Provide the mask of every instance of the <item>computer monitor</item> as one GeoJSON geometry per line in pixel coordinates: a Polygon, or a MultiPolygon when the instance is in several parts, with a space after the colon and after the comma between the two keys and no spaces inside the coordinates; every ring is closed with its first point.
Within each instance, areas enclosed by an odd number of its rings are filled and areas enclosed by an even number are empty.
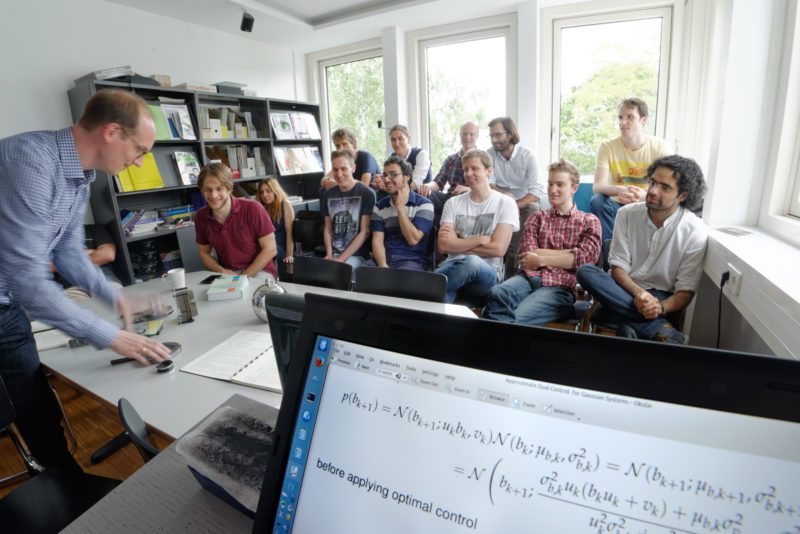
{"type": "Polygon", "coordinates": [[[269,462],[253,532],[334,533],[414,532],[659,533],[797,533],[800,529],[800,363],[768,357],[599,336],[426,313],[307,294],[306,309],[295,355],[304,363],[292,368],[276,429],[278,446],[269,462]]]}

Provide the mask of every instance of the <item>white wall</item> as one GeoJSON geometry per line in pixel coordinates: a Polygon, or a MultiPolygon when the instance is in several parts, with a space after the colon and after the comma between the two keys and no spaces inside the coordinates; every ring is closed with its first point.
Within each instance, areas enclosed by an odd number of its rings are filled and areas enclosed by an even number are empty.
{"type": "Polygon", "coordinates": [[[292,99],[305,97],[304,89],[299,95],[295,90],[293,51],[175,20],[99,0],[27,0],[23,2],[4,2],[0,19],[0,48],[2,52],[0,94],[4,109],[0,123],[0,138],[24,131],[65,127],[72,123],[66,91],[73,86],[73,79],[95,70],[121,65],[131,65],[134,71],[143,75],[170,74],[173,84],[184,82],[211,83],[225,80],[245,83],[260,96],[292,99]]]}

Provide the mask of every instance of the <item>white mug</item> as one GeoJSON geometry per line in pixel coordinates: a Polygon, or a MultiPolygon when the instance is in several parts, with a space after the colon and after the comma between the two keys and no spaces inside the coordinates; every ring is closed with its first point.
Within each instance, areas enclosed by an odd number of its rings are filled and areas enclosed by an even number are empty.
{"type": "Polygon", "coordinates": [[[186,286],[185,281],[185,272],[184,268],[176,268],[168,271],[163,276],[162,274],[162,279],[169,288],[174,291],[175,290],[183,288],[186,286]]]}

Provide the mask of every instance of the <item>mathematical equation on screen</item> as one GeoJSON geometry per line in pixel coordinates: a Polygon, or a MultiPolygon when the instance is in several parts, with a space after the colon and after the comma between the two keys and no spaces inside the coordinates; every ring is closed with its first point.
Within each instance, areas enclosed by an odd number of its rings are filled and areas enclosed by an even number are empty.
{"type": "Polygon", "coordinates": [[[355,391],[341,393],[340,405],[394,421],[422,432],[442,435],[454,440],[510,453],[516,467],[521,460],[529,460],[537,475],[532,476],[529,471],[512,468],[502,457],[490,464],[452,465],[452,474],[484,489],[493,507],[504,499],[521,500],[540,499],[586,510],[590,515],[587,525],[591,532],[614,534],[689,533],[719,532],[729,534],[742,534],[746,532],[766,532],[756,528],[765,514],[780,521],[782,527],[775,534],[800,534],[800,501],[782,495],[778,487],[771,485],[761,488],[725,487],[712,481],[668,472],[656,465],[635,459],[604,458],[589,446],[579,446],[565,450],[502,428],[479,428],[462,420],[431,417],[411,405],[382,403],[379,399],[362,397],[355,391]]]}

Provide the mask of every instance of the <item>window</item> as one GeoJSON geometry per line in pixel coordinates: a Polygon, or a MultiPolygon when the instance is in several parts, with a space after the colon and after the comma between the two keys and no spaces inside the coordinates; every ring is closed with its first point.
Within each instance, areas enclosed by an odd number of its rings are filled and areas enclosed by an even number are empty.
{"type": "Polygon", "coordinates": [[[334,149],[329,134],[341,127],[347,127],[355,132],[358,148],[370,152],[378,161],[382,161],[386,150],[386,143],[384,131],[378,127],[378,121],[384,121],[384,105],[383,60],[380,49],[373,48],[365,51],[320,60],[317,64],[317,77],[324,135],[328,136],[331,151],[334,149]]]}
{"type": "MultiPolygon", "coordinates": [[[[506,54],[507,40],[504,30],[498,30],[420,41],[420,72],[423,83],[421,109],[425,143],[429,147],[434,169],[450,154],[458,150],[460,146],[458,131],[461,124],[469,120],[476,121],[485,133],[489,119],[507,114],[507,83],[506,54]]],[[[485,149],[491,146],[487,137],[483,134],[478,141],[478,146],[485,149]]]]}
{"type": "Polygon", "coordinates": [[[426,148],[431,153],[433,175],[437,173],[445,157],[460,149],[459,126],[469,120],[476,121],[481,129],[477,147],[486,149],[490,146],[487,122],[495,117],[509,115],[516,118],[517,52],[516,15],[501,15],[462,22],[411,32],[407,35],[406,55],[408,59],[409,127],[412,133],[412,144],[426,148]]]}
{"type": "Polygon", "coordinates": [[[618,102],[627,97],[640,97],[648,103],[649,116],[645,131],[663,138],[666,108],[671,26],[671,7],[576,17],[551,18],[552,71],[549,158],[553,161],[563,157],[574,163],[583,175],[593,175],[597,148],[602,141],[619,136],[616,113],[618,102]]]}

